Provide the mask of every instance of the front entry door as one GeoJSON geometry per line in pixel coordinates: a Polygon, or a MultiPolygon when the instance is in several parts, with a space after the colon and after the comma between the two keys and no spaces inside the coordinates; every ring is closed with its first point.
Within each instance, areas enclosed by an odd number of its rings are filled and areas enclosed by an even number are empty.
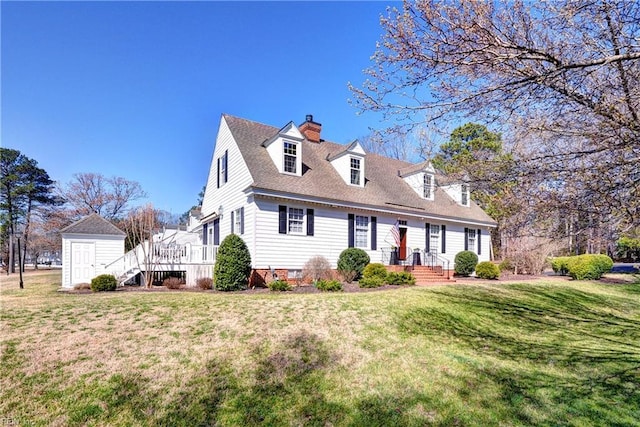
{"type": "Polygon", "coordinates": [[[403,228],[401,227],[399,228],[400,234],[400,240],[399,255],[399,259],[404,261],[407,257],[407,251],[406,240],[407,228],[403,228]]]}
{"type": "Polygon", "coordinates": [[[88,243],[72,242],[71,245],[72,258],[71,273],[71,281],[73,285],[80,283],[89,283],[95,276],[95,243],[88,243]]]}

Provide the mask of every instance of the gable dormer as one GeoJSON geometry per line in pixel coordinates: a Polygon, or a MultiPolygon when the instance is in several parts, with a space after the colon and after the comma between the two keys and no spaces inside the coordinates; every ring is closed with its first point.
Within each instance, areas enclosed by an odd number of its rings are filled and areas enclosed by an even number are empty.
{"type": "Polygon", "coordinates": [[[296,126],[291,121],[288,124],[279,130],[277,134],[263,142],[263,147],[265,147],[275,165],[280,173],[298,176],[302,176],[302,143],[304,136],[296,126]]]}
{"type": "Polygon", "coordinates": [[[459,204],[466,207],[470,207],[470,186],[467,180],[463,182],[458,182],[440,186],[451,198],[459,204]]]}
{"type": "Polygon", "coordinates": [[[400,177],[422,198],[426,200],[434,200],[435,186],[435,170],[430,162],[428,161],[399,171],[400,177]]]}
{"type": "Polygon", "coordinates": [[[342,178],[346,184],[363,188],[365,184],[365,163],[366,153],[362,146],[357,139],[355,140],[343,150],[335,154],[328,156],[327,159],[342,178]]]}

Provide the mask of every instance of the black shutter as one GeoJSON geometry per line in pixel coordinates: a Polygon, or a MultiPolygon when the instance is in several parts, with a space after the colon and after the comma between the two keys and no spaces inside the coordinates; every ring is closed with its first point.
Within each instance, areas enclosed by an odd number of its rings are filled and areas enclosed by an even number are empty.
{"type": "Polygon", "coordinates": [[[470,229],[466,228],[464,230],[464,251],[469,250],[468,246],[468,242],[469,230],[470,229]]]}
{"type": "Polygon", "coordinates": [[[446,253],[446,227],[445,225],[441,225],[441,251],[443,254],[446,253]]]}
{"type": "Polygon", "coordinates": [[[429,253],[431,249],[430,246],[430,223],[425,223],[425,252],[429,253]]]}
{"type": "Polygon", "coordinates": [[[203,227],[202,235],[202,239],[203,245],[207,245],[208,243],[208,224],[204,224],[203,227]]]}
{"type": "Polygon", "coordinates": [[[225,150],[224,159],[224,182],[226,183],[228,180],[228,150],[225,150]]]}
{"type": "Polygon", "coordinates": [[[477,229],[477,248],[478,246],[477,254],[480,255],[481,253],[481,229],[477,229]]]}
{"type": "Polygon", "coordinates": [[[231,211],[231,216],[230,214],[231,220],[231,234],[234,234],[234,211],[231,211]]]}
{"type": "Polygon", "coordinates": [[[286,234],[287,232],[287,210],[286,206],[282,205],[279,205],[279,233],[282,234],[286,234]]]}
{"type": "Polygon", "coordinates": [[[355,230],[354,227],[355,218],[354,214],[348,214],[348,247],[350,248],[354,247],[355,230]]]}
{"type": "Polygon", "coordinates": [[[241,235],[244,234],[244,207],[241,207],[240,212],[241,217],[240,220],[240,233],[241,235]]]}
{"type": "Polygon", "coordinates": [[[371,218],[371,250],[377,250],[377,217],[373,216],[371,218]]]}
{"type": "Polygon", "coordinates": [[[220,220],[221,219],[217,218],[214,220],[213,227],[214,225],[213,236],[214,241],[213,244],[215,245],[219,245],[220,243],[220,230],[219,223],[220,225],[220,220]]]}
{"type": "Polygon", "coordinates": [[[220,158],[218,158],[217,161],[217,188],[220,188],[220,158]]]}
{"type": "Polygon", "coordinates": [[[313,236],[314,234],[314,209],[307,209],[306,213],[307,217],[307,235],[309,236],[313,236]]]}

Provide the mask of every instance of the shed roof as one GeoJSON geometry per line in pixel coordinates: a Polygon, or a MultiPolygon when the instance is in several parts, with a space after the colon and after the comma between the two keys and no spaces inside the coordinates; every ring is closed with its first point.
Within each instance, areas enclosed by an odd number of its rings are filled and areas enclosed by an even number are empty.
{"type": "Polygon", "coordinates": [[[60,233],[69,234],[105,235],[118,236],[126,236],[126,233],[125,233],[110,222],[99,215],[94,213],[79,220],[60,230],[60,233]]]}
{"type": "Polygon", "coordinates": [[[452,199],[443,189],[436,187],[434,200],[424,200],[399,176],[399,171],[423,166],[390,158],[367,152],[365,175],[365,184],[363,188],[347,185],[327,159],[345,150],[346,146],[326,141],[317,143],[304,140],[302,150],[302,177],[279,173],[262,142],[278,134],[279,128],[225,114],[224,117],[246,163],[253,179],[253,188],[275,191],[284,191],[295,194],[387,209],[394,208],[426,216],[431,215],[463,220],[469,220],[495,226],[496,222],[472,201],[469,207],[462,206],[452,199]]]}

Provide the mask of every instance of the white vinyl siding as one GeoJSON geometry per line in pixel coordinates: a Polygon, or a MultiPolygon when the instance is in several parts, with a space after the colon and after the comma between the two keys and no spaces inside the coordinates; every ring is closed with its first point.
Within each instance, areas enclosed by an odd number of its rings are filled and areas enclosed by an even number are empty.
{"type": "MultiPolygon", "coordinates": [[[[222,206],[222,216],[219,231],[220,242],[231,233],[231,224],[230,217],[232,212],[241,207],[245,207],[244,211],[245,231],[242,237],[248,247],[252,248],[254,234],[252,230],[254,222],[254,213],[250,203],[250,198],[242,191],[254,181],[243,159],[223,116],[215,144],[213,159],[216,159],[228,151],[228,181],[222,188],[217,188],[217,161],[212,161],[202,206],[202,217],[206,217],[219,212],[222,206]]],[[[210,220],[209,229],[213,230],[213,219],[210,220]]],[[[213,245],[213,237],[209,242],[213,245]]]]}
{"type": "MultiPolygon", "coordinates": [[[[256,198],[256,202],[245,208],[245,214],[250,210],[255,212],[255,220],[248,221],[244,224],[254,224],[255,236],[255,243],[251,248],[254,268],[276,267],[280,268],[301,269],[308,260],[314,256],[319,255],[326,257],[335,269],[339,255],[348,246],[348,214],[353,212],[346,208],[331,208],[322,206],[301,204],[294,206],[303,210],[306,218],[308,208],[314,208],[314,236],[306,236],[306,222],[301,233],[279,234],[279,206],[288,204],[285,200],[279,201],[256,198]]],[[[389,250],[393,240],[390,234],[391,228],[397,219],[397,215],[386,215],[373,211],[363,215],[357,215],[368,219],[367,243],[362,247],[370,257],[372,262],[382,262],[382,250],[389,250]],[[377,250],[371,250],[372,216],[376,216],[376,242],[377,250]]],[[[464,249],[464,224],[454,223],[434,219],[430,220],[447,226],[447,254],[441,254],[438,246],[438,256],[449,260],[452,269],[455,255],[464,249]]],[[[407,248],[425,250],[425,222],[420,218],[407,218],[407,233],[407,248]]],[[[483,231],[481,261],[488,260],[490,236],[483,231]]],[[[355,242],[356,220],[354,216],[354,244],[355,242]]]]}
{"type": "Polygon", "coordinates": [[[107,269],[108,265],[117,260],[124,254],[124,236],[113,236],[91,235],[73,234],[71,233],[62,235],[62,256],[63,260],[62,283],[62,287],[69,288],[73,287],[72,278],[73,258],[72,249],[74,244],[78,247],[83,244],[88,244],[93,245],[94,255],[93,259],[94,263],[94,269],[92,273],[94,277],[101,274],[109,274],[113,271],[118,271],[123,267],[119,265],[112,266],[107,269]]]}

